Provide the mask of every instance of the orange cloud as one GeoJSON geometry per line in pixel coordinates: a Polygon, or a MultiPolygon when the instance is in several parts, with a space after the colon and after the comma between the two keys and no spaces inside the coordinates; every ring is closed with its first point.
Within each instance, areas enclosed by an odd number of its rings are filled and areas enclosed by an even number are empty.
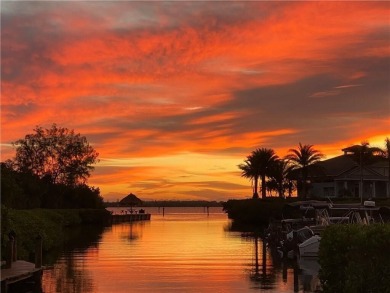
{"type": "MultiPolygon", "coordinates": [[[[91,178],[92,183],[102,187],[103,195],[129,194],[128,189],[144,186],[143,191],[154,197],[172,193],[179,198],[212,197],[212,193],[221,198],[235,196],[222,182],[235,182],[234,176],[223,173],[217,176],[208,169],[203,170],[204,186],[194,179],[179,183],[171,178],[188,170],[181,166],[180,159],[196,165],[200,158],[183,158],[183,153],[209,155],[216,160],[222,155],[230,172],[256,147],[271,147],[282,153],[300,142],[314,144],[330,155],[336,154],[339,147],[352,142],[389,136],[388,82],[389,54],[388,22],[389,6],[387,2],[259,2],[182,2],[169,5],[134,2],[88,2],[45,4],[22,2],[6,2],[2,11],[2,60],[1,139],[2,161],[12,156],[9,143],[23,137],[37,125],[50,126],[53,122],[87,136],[104,162],[123,158],[129,165],[108,167],[100,164],[91,178]],[[131,165],[133,159],[158,160],[168,156],[175,157],[163,167],[154,165],[131,165]],[[154,194],[145,187],[153,183],[154,194]],[[127,176],[128,171],[133,173],[130,181],[127,176]]],[[[242,197],[250,192],[249,183],[239,178],[237,185],[248,185],[248,191],[242,188],[242,197]]]]}

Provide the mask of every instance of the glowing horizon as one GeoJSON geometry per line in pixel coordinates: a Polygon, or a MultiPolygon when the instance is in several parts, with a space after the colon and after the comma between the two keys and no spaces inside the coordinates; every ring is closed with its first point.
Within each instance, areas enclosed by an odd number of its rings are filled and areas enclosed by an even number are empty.
{"type": "Polygon", "coordinates": [[[54,123],[83,134],[99,153],[100,162],[88,181],[89,185],[99,187],[105,200],[118,200],[131,192],[146,200],[222,200],[252,196],[250,182],[240,177],[238,166],[253,149],[260,147],[273,148],[280,157],[300,143],[312,145],[329,157],[341,154],[341,148],[366,140],[373,145],[383,147],[385,138],[390,136],[390,79],[389,2],[199,2],[195,1],[177,2],[70,1],[56,2],[39,1],[23,2],[1,2],[2,63],[1,82],[1,162],[15,155],[10,143],[31,132],[36,125],[47,127],[54,123]]]}

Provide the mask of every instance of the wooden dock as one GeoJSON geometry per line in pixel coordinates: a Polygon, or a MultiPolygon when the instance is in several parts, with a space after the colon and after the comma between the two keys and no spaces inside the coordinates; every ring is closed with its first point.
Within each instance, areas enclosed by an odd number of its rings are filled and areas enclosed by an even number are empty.
{"type": "Polygon", "coordinates": [[[115,214],[111,215],[111,219],[112,223],[130,222],[137,221],[146,221],[151,219],[151,214],[145,213],[135,213],[133,214],[115,214]]]}
{"type": "Polygon", "coordinates": [[[1,293],[7,293],[10,285],[31,279],[35,284],[39,286],[41,281],[42,272],[42,268],[36,268],[36,264],[21,260],[16,260],[18,261],[12,262],[11,268],[1,269],[1,293]]]}

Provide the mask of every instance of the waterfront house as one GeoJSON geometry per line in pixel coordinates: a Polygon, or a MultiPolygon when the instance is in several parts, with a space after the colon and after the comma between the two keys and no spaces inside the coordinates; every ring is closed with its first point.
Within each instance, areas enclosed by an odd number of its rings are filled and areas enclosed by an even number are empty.
{"type": "MultiPolygon", "coordinates": [[[[341,150],[345,153],[344,154],[327,160],[324,160],[310,167],[309,170],[308,182],[309,186],[308,197],[316,196],[317,197],[348,197],[367,198],[390,197],[389,166],[387,159],[382,158],[378,156],[372,162],[360,165],[355,159],[351,151],[352,147],[341,150]]],[[[300,171],[298,168],[292,178],[299,181],[300,171]]],[[[302,192],[301,188],[298,188],[298,197],[302,192]]]]}

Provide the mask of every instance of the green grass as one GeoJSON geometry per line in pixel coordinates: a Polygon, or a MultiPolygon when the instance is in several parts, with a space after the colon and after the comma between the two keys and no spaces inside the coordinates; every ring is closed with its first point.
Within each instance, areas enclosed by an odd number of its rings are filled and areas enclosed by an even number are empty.
{"type": "Polygon", "coordinates": [[[19,259],[28,259],[35,250],[36,237],[42,237],[43,243],[43,250],[47,251],[54,247],[62,244],[63,240],[63,228],[85,224],[96,224],[100,225],[104,223],[104,219],[109,214],[104,210],[90,210],[86,209],[62,210],[40,209],[24,210],[18,210],[8,209],[2,206],[1,236],[1,243],[2,249],[1,254],[3,260],[5,256],[8,239],[8,233],[12,231],[16,233],[17,240],[18,254],[19,259]]]}

